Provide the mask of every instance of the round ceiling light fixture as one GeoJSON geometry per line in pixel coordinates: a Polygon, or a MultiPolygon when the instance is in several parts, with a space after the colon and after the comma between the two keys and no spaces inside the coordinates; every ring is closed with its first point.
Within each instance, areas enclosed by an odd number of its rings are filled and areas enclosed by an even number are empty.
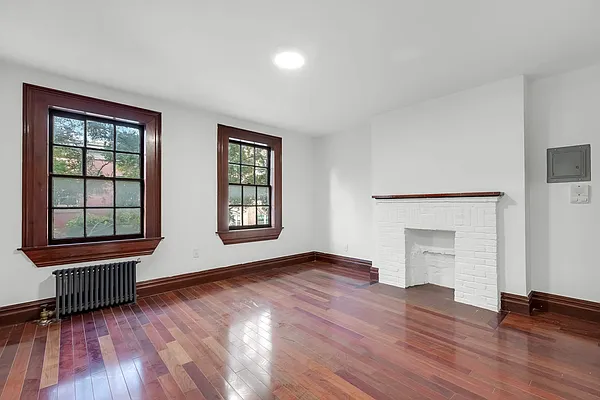
{"type": "Polygon", "coordinates": [[[273,60],[274,64],[281,69],[291,70],[295,70],[300,68],[304,66],[305,60],[303,55],[296,51],[284,51],[276,54],[273,60]]]}

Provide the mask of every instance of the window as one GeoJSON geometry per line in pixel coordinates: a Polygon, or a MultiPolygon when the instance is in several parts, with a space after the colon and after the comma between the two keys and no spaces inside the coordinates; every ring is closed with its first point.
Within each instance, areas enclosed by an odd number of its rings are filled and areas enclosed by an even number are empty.
{"type": "Polygon", "coordinates": [[[53,244],[134,238],[142,238],[143,192],[143,127],[139,125],[50,110],[49,203],[49,242],[53,244]]]}
{"type": "Polygon", "coordinates": [[[222,125],[218,125],[218,233],[224,244],[230,244],[277,239],[282,231],[281,220],[281,138],[222,125]]]}
{"type": "Polygon", "coordinates": [[[228,147],[229,219],[229,229],[249,229],[261,227],[270,227],[271,217],[270,200],[271,196],[270,167],[271,149],[266,146],[230,139],[228,147]]]}
{"type": "Polygon", "coordinates": [[[23,244],[21,249],[38,267],[122,257],[152,254],[162,238],[160,234],[160,113],[152,111],[40,87],[24,84],[23,199],[23,244]]]}

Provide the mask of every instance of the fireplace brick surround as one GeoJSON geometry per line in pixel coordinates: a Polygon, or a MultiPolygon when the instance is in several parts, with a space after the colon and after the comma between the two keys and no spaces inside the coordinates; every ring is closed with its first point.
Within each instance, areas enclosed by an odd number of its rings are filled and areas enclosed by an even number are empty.
{"type": "Polygon", "coordinates": [[[406,229],[455,232],[454,251],[455,249],[454,288],[455,301],[495,311],[499,311],[497,232],[497,204],[503,192],[479,192],[477,193],[465,193],[418,195],[373,196],[376,200],[375,221],[375,255],[373,266],[379,268],[379,282],[403,288],[407,287],[407,274],[406,229]]]}

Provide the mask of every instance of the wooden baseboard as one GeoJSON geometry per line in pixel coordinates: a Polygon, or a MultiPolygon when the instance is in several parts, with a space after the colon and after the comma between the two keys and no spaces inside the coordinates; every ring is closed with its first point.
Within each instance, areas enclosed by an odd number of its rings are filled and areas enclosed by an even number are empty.
{"type": "Polygon", "coordinates": [[[531,311],[531,294],[528,296],[518,295],[510,293],[501,292],[501,310],[503,311],[516,313],[524,315],[530,315],[531,311]]]}
{"type": "MultiPolygon", "coordinates": [[[[317,252],[304,253],[246,263],[208,270],[138,282],[137,287],[137,293],[139,297],[152,295],[204,283],[222,280],[241,275],[310,262],[317,260],[363,271],[369,272],[371,283],[378,282],[378,269],[371,266],[371,261],[317,252]]],[[[38,318],[42,305],[48,304],[49,309],[54,308],[55,298],[48,298],[29,302],[0,307],[0,326],[30,321],[38,318]]]]}
{"type": "Polygon", "coordinates": [[[372,265],[372,261],[355,258],[320,252],[315,252],[315,257],[316,261],[325,262],[342,266],[359,270],[369,272],[372,265]]]}
{"type": "MultiPolygon", "coordinates": [[[[315,252],[308,252],[288,256],[263,260],[220,268],[139,282],[137,284],[137,292],[139,297],[151,295],[203,283],[221,280],[240,275],[309,262],[315,261],[315,252]]],[[[29,302],[0,307],[0,326],[8,325],[30,321],[39,318],[42,305],[48,304],[49,309],[55,308],[55,298],[47,298],[29,302]]]]}
{"type": "Polygon", "coordinates": [[[573,298],[536,291],[532,291],[528,296],[517,295],[509,293],[501,293],[501,310],[526,315],[530,315],[534,310],[538,312],[550,312],[595,322],[600,322],[600,303],[573,298]]]}
{"type": "Polygon", "coordinates": [[[142,297],[164,292],[183,288],[204,283],[217,281],[251,273],[260,272],[275,268],[279,268],[302,263],[311,262],[315,260],[314,252],[307,252],[293,255],[230,266],[168,277],[160,278],[147,281],[138,282],[137,287],[138,296],[142,297]]]}
{"type": "Polygon", "coordinates": [[[569,316],[595,322],[600,322],[600,303],[551,294],[537,291],[533,291],[531,295],[532,301],[532,308],[537,311],[546,312],[550,312],[569,316]]]}
{"type": "Polygon", "coordinates": [[[55,298],[47,298],[45,299],[36,300],[24,303],[15,304],[3,307],[0,308],[0,326],[10,325],[33,320],[39,319],[42,305],[48,304],[48,309],[54,309],[55,298]]]}
{"type": "Polygon", "coordinates": [[[370,283],[378,283],[379,281],[379,269],[375,267],[371,267],[370,270],[370,283]]]}

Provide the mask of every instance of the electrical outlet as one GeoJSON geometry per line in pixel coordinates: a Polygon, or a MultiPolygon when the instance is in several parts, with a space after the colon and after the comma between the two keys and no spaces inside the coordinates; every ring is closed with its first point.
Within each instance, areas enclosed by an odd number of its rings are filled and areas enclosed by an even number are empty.
{"type": "Polygon", "coordinates": [[[197,249],[193,249],[193,258],[199,258],[199,249],[195,248],[197,249]]]}
{"type": "Polygon", "coordinates": [[[344,250],[347,254],[348,250],[348,244],[345,244],[344,246],[344,250]]]}

